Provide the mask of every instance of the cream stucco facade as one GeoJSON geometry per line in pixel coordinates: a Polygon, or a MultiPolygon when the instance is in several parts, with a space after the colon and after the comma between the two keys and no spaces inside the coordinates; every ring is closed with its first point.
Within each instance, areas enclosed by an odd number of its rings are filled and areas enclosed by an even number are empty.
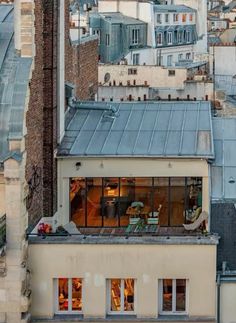
{"type": "Polygon", "coordinates": [[[198,177],[202,177],[203,181],[202,206],[205,211],[209,212],[210,199],[209,194],[209,166],[206,160],[202,159],[173,159],[151,158],[126,158],[122,157],[116,158],[94,158],[79,157],[75,158],[58,158],[58,211],[55,217],[56,225],[65,224],[70,221],[69,181],[73,177],[153,177],[183,177],[187,176],[198,177]],[[77,170],[76,163],[77,161],[81,162],[81,166],[77,170]]]}
{"type": "Polygon", "coordinates": [[[96,243],[88,244],[84,242],[80,244],[73,243],[43,243],[39,241],[31,244],[29,248],[30,268],[33,274],[32,279],[32,287],[35,292],[33,296],[31,311],[33,318],[50,318],[54,316],[57,299],[55,288],[55,279],[63,277],[71,278],[76,277],[82,278],[83,289],[82,294],[83,312],[84,318],[99,319],[106,318],[107,308],[106,285],[107,279],[116,278],[134,278],[136,282],[135,295],[135,315],[145,322],[158,317],[158,279],[171,278],[187,279],[187,317],[191,319],[195,318],[197,322],[215,322],[215,279],[216,245],[208,244],[210,240],[204,245],[183,244],[176,245],[166,244],[160,241],[154,244],[148,244],[137,243],[133,245],[126,244],[113,244],[105,243],[99,244],[99,238],[96,243]]]}

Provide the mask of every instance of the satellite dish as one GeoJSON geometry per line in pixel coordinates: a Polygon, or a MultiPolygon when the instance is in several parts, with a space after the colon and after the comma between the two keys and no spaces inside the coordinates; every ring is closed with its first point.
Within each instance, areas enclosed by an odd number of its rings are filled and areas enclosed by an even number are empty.
{"type": "Polygon", "coordinates": [[[110,73],[106,73],[104,76],[104,84],[108,82],[109,81],[111,76],[110,73]]]}

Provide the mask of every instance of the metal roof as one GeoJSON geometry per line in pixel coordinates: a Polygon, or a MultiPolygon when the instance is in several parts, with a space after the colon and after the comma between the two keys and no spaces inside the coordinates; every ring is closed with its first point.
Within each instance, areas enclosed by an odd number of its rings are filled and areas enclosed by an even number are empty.
{"type": "Polygon", "coordinates": [[[112,24],[118,24],[131,25],[142,24],[146,24],[145,22],[135,18],[124,15],[122,13],[116,12],[108,12],[102,13],[100,12],[96,15],[100,15],[99,16],[112,24]]]}
{"type": "Polygon", "coordinates": [[[214,153],[212,137],[211,110],[210,103],[205,101],[174,101],[170,102],[164,101],[159,101],[155,102],[137,102],[117,103],[111,102],[107,103],[103,102],[99,103],[100,110],[96,109],[97,103],[92,102],[83,104],[79,107],[70,109],[70,120],[67,120],[67,124],[64,138],[58,150],[58,156],[112,156],[116,157],[123,156],[152,157],[152,156],[165,157],[214,158],[214,153]],[[109,109],[112,107],[115,112],[116,116],[109,115],[109,109]]]}
{"type": "Polygon", "coordinates": [[[187,6],[183,5],[154,5],[154,11],[157,12],[172,12],[176,13],[189,12],[193,13],[197,11],[196,10],[187,6]]]}
{"type": "Polygon", "coordinates": [[[236,145],[236,118],[213,118],[213,130],[215,153],[215,159],[213,163],[211,168],[212,174],[212,199],[230,199],[236,197],[236,187],[235,183],[230,183],[231,176],[236,182],[236,153],[235,149],[236,145]]]}
{"type": "Polygon", "coordinates": [[[31,58],[22,58],[18,56],[14,48],[13,5],[0,5],[0,162],[4,160],[9,153],[8,144],[8,139],[21,139],[22,135],[25,101],[28,84],[31,62],[31,58]]]}

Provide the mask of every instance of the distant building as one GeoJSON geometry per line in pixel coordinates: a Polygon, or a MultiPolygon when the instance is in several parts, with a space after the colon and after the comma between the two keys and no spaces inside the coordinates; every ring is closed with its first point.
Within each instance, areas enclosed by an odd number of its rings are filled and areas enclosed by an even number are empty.
{"type": "Polygon", "coordinates": [[[212,100],[213,96],[213,83],[208,73],[208,64],[205,62],[200,62],[190,63],[182,61],[179,66],[173,67],[164,67],[151,65],[117,65],[99,64],[99,80],[98,101],[127,101],[160,100],[212,100]],[[106,82],[106,76],[109,75],[109,80],[106,82]]]}
{"type": "Polygon", "coordinates": [[[173,66],[181,59],[195,60],[202,54],[207,52],[207,39],[206,35],[207,31],[205,8],[203,4],[196,0],[189,3],[189,7],[176,2],[173,4],[166,4],[162,5],[147,1],[136,1],[132,2],[126,1],[109,1],[103,0],[98,3],[99,13],[107,13],[118,12],[142,21],[147,23],[147,48],[139,46],[141,48],[130,48],[129,54],[123,53],[129,64],[154,65],[173,66]]]}
{"type": "Polygon", "coordinates": [[[99,51],[100,61],[105,63],[108,62],[116,62],[122,59],[129,52],[133,49],[143,48],[147,47],[147,23],[143,22],[143,21],[126,16],[118,12],[114,13],[106,13],[92,14],[90,17],[90,23],[91,33],[99,36],[99,51]]]}

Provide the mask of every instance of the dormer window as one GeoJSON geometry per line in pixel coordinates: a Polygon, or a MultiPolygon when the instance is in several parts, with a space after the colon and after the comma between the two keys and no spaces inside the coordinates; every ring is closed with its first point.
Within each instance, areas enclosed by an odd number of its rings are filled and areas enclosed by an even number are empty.
{"type": "Polygon", "coordinates": [[[192,32],[188,31],[186,33],[186,42],[189,43],[191,42],[191,33],[192,32]]]}
{"type": "Polygon", "coordinates": [[[162,33],[158,33],[157,36],[157,45],[160,45],[158,46],[162,45],[163,41],[163,34],[162,33]]]}
{"type": "Polygon", "coordinates": [[[173,33],[172,32],[168,32],[167,35],[167,42],[168,44],[172,44],[173,38],[173,33]]]}
{"type": "Polygon", "coordinates": [[[157,24],[161,24],[162,22],[162,15],[161,14],[157,14],[156,17],[156,22],[157,24]]]}
{"type": "Polygon", "coordinates": [[[132,45],[137,45],[139,44],[140,36],[140,30],[138,29],[133,29],[132,32],[132,45]]]}
{"type": "Polygon", "coordinates": [[[174,14],[173,18],[174,22],[178,22],[179,20],[179,14],[174,14]]]}

